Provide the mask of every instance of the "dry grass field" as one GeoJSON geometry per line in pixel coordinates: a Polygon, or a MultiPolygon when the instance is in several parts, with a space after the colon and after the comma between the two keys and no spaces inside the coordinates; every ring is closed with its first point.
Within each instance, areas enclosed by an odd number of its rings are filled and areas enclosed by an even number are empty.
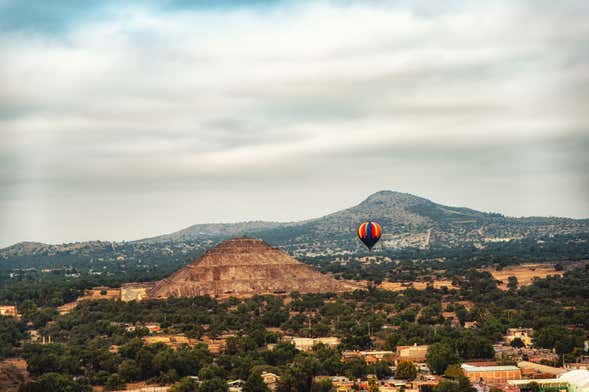
{"type": "Polygon", "coordinates": [[[555,263],[532,263],[528,264],[524,264],[516,266],[509,266],[504,268],[500,271],[496,271],[495,268],[487,268],[480,270],[490,272],[496,280],[501,281],[498,285],[499,289],[507,290],[507,284],[509,276],[515,276],[518,280],[518,284],[521,286],[525,286],[531,284],[534,278],[544,278],[550,275],[555,275],[562,276],[563,271],[556,271],[554,268],[555,263]]]}
{"type": "Polygon", "coordinates": [[[145,344],[151,344],[162,343],[168,346],[175,348],[183,344],[186,344],[190,346],[194,346],[197,342],[195,339],[191,339],[182,334],[178,334],[170,335],[160,334],[162,335],[154,335],[144,336],[142,339],[145,344]]]}
{"type": "MultiPolygon", "coordinates": [[[[418,290],[423,290],[427,288],[428,282],[382,282],[378,287],[385,290],[396,291],[402,291],[410,287],[412,287],[418,290]]],[[[447,280],[436,280],[432,282],[434,288],[439,289],[445,286],[450,289],[456,288],[451,281],[447,280]]]]}

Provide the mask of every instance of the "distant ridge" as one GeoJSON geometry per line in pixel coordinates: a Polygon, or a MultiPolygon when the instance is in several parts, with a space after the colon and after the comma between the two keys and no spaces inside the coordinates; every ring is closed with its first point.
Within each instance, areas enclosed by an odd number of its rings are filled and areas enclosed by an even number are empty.
{"type": "MultiPolygon", "coordinates": [[[[247,236],[261,238],[275,246],[279,246],[294,255],[317,254],[327,255],[345,251],[355,252],[364,249],[355,236],[356,225],[369,219],[379,222],[383,228],[383,236],[377,247],[401,249],[408,248],[454,247],[467,245],[484,246],[488,243],[525,239],[537,239],[555,235],[589,233],[589,219],[579,219],[548,217],[507,217],[500,214],[483,212],[463,207],[453,207],[436,203],[422,197],[395,191],[379,191],[369,196],[358,205],[317,218],[296,222],[277,222],[257,221],[230,223],[197,224],[172,233],[130,242],[126,244],[159,244],[184,242],[210,244],[234,237],[247,236]]],[[[91,241],[72,244],[53,245],[25,242],[0,250],[0,258],[41,254],[53,254],[63,252],[91,254],[93,249],[106,249],[117,246],[115,242],[91,241]]]]}
{"type": "Polygon", "coordinates": [[[233,224],[195,225],[174,233],[142,240],[140,242],[150,242],[188,240],[200,240],[208,238],[227,238],[231,235],[248,235],[264,239],[287,250],[292,254],[320,253],[324,254],[336,249],[346,249],[352,251],[363,249],[355,238],[356,225],[366,220],[376,220],[382,225],[384,234],[380,246],[396,248],[428,248],[433,246],[452,247],[467,244],[481,244],[527,238],[536,238],[560,234],[589,233],[589,219],[577,220],[569,218],[535,217],[521,218],[507,217],[497,213],[483,212],[463,207],[446,206],[415,195],[393,191],[379,191],[369,196],[356,206],[318,218],[297,222],[280,223],[276,222],[248,222],[233,224]]]}

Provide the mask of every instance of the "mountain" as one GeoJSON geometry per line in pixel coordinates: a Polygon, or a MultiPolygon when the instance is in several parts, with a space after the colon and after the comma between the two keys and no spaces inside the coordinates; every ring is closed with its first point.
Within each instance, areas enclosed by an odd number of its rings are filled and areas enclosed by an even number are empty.
{"type": "Polygon", "coordinates": [[[221,223],[199,224],[193,225],[179,231],[137,241],[138,242],[149,243],[175,241],[188,241],[201,238],[234,237],[250,232],[256,232],[286,226],[286,223],[258,221],[249,221],[251,222],[229,223],[221,223]]]}
{"type": "Polygon", "coordinates": [[[154,298],[181,297],[191,297],[203,295],[219,296],[224,295],[243,295],[285,293],[296,291],[303,293],[313,293],[347,291],[355,289],[358,285],[350,286],[329,276],[321,274],[309,266],[300,262],[286,253],[269,245],[261,240],[243,237],[227,240],[209,250],[193,262],[180,269],[168,278],[156,282],[154,287],[148,292],[148,296],[154,298]]]}
{"type": "Polygon", "coordinates": [[[218,237],[223,238],[239,235],[248,235],[263,239],[296,255],[314,255],[336,253],[347,251],[353,252],[363,248],[355,237],[356,228],[362,221],[375,220],[381,224],[384,233],[380,245],[387,248],[429,248],[433,246],[450,247],[472,244],[483,247],[485,243],[500,242],[516,239],[535,238],[559,234],[589,233],[589,220],[578,220],[567,218],[552,218],[538,217],[520,218],[506,217],[500,214],[483,212],[467,208],[441,205],[424,198],[405,193],[390,191],[381,191],[373,194],[356,206],[318,218],[299,222],[280,223],[274,222],[248,222],[236,224],[196,225],[168,235],[141,240],[140,242],[150,242],[187,240],[196,241],[218,237]]]}
{"type": "Polygon", "coordinates": [[[315,256],[355,252],[365,249],[356,238],[356,226],[366,220],[374,220],[380,223],[384,233],[378,246],[389,249],[447,247],[457,247],[469,244],[482,248],[490,243],[521,239],[538,239],[555,235],[589,233],[589,219],[579,220],[567,218],[537,217],[520,218],[508,217],[495,213],[482,212],[466,208],[441,205],[424,198],[405,193],[390,191],[382,191],[373,194],[356,206],[321,217],[304,221],[283,223],[258,221],[235,223],[198,224],[173,233],[126,243],[93,242],[59,245],[49,245],[34,243],[21,243],[0,251],[0,258],[37,254],[74,253],[92,255],[92,249],[102,253],[119,251],[124,248],[133,253],[149,253],[163,255],[176,253],[195,254],[224,239],[245,235],[262,239],[295,255],[315,256]]]}

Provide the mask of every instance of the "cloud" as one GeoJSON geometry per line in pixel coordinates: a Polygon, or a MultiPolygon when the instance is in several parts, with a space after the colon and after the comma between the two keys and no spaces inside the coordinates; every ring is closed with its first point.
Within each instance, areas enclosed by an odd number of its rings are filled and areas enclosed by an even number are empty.
{"type": "MultiPolygon", "coordinates": [[[[0,234],[10,242],[29,235],[41,240],[47,231],[39,214],[49,221],[83,211],[96,220],[97,229],[87,235],[111,236],[112,232],[100,206],[84,207],[84,200],[100,200],[108,204],[132,200],[147,192],[158,195],[143,207],[137,202],[129,217],[134,222],[144,211],[179,200],[224,199],[220,194],[228,183],[241,185],[235,192],[246,199],[302,187],[306,181],[324,190],[321,209],[301,202],[290,216],[278,204],[234,207],[225,218],[237,219],[309,217],[324,210],[335,196],[339,207],[381,188],[420,191],[424,196],[454,199],[473,207],[512,213],[588,216],[588,182],[581,164],[584,154],[574,142],[586,138],[588,126],[589,59],[585,45],[589,33],[586,4],[537,2],[458,2],[432,6],[431,2],[232,2],[191,4],[180,2],[93,3],[89,6],[66,2],[26,6],[5,0],[0,3],[0,86],[0,163],[0,183],[6,190],[0,198],[0,210],[30,209],[0,221],[0,234]],[[487,187],[497,176],[497,165],[512,188],[527,194],[515,183],[562,185],[563,177],[578,185],[566,190],[570,204],[555,209],[555,194],[541,198],[533,210],[525,203],[513,203],[509,195],[488,197],[480,194],[464,199],[458,190],[424,186],[416,171],[436,173],[462,184],[487,187]],[[568,146],[570,163],[565,163],[550,145],[568,146]],[[517,151],[508,168],[500,152],[517,151]],[[30,222],[17,232],[7,231],[18,220],[30,222]],[[346,196],[340,194],[353,184],[363,185],[346,196]],[[469,173],[474,166],[481,172],[476,182],[469,173]],[[529,173],[527,167],[544,167],[543,173],[529,173]],[[372,169],[373,179],[361,178],[372,169]],[[380,166],[374,171],[375,155],[380,166]]],[[[202,208],[192,207],[190,219],[165,218],[153,223],[153,230],[215,218],[202,208]]],[[[79,230],[74,219],[70,229],[48,239],[74,239],[79,230]]],[[[113,234],[115,238],[132,238],[144,233],[127,228],[113,234]]]]}

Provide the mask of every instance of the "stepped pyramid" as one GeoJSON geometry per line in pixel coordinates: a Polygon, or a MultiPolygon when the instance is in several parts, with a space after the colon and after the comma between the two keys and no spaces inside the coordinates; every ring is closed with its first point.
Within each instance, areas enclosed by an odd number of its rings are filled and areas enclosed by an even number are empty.
{"type": "Polygon", "coordinates": [[[311,267],[300,262],[286,253],[269,245],[261,240],[250,238],[236,238],[225,241],[208,251],[196,260],[179,270],[169,277],[157,282],[148,294],[150,298],[189,297],[204,295],[219,296],[265,294],[281,294],[296,291],[303,293],[317,293],[350,291],[360,287],[356,284],[340,281],[316,271],[311,267]]]}

